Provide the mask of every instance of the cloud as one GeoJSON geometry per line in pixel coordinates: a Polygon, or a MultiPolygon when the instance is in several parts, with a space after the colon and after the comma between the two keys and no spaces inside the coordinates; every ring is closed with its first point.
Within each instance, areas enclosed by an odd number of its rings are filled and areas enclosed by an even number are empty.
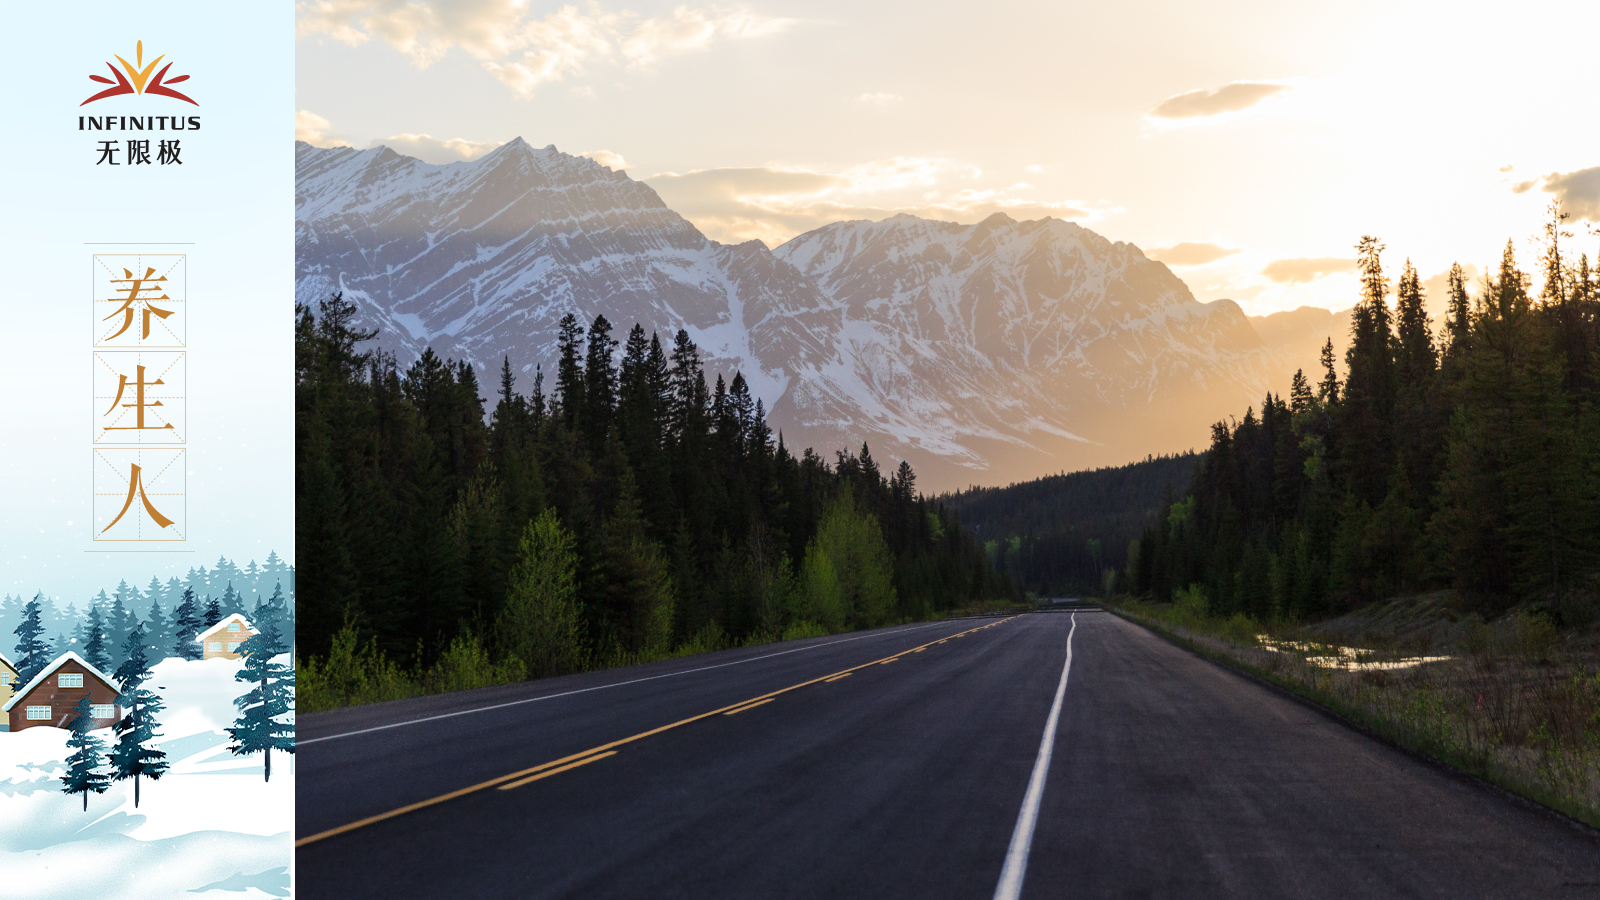
{"type": "Polygon", "coordinates": [[[775,246],[800,233],[840,220],[865,219],[880,220],[903,212],[938,220],[973,223],[999,211],[1018,219],[1054,218],[1090,220],[1116,211],[1104,203],[1088,204],[1077,201],[1044,201],[1018,195],[1027,185],[991,188],[970,184],[984,176],[979,168],[953,160],[897,157],[866,162],[835,172],[776,166],[708,169],[683,173],[662,173],[646,179],[669,206],[686,217],[710,237],[728,242],[758,239],[775,246]]]}
{"type": "Polygon", "coordinates": [[[1327,258],[1298,258],[1277,260],[1269,263],[1263,270],[1262,274],[1273,281],[1292,284],[1309,282],[1327,275],[1354,270],[1356,263],[1355,259],[1327,258]]]}
{"type": "Polygon", "coordinates": [[[1225,247],[1216,243],[1206,242],[1181,242],[1165,248],[1154,248],[1146,252],[1146,256],[1171,266],[1195,266],[1207,264],[1241,252],[1239,248],[1225,247]]]}
{"type": "Polygon", "coordinates": [[[603,149],[601,150],[579,152],[575,155],[587,157],[603,165],[622,172],[630,167],[622,155],[603,149]]]}
{"type": "Polygon", "coordinates": [[[1522,193],[1538,183],[1543,191],[1555,195],[1565,210],[1578,218],[1600,223],[1600,165],[1565,173],[1552,173],[1534,181],[1519,183],[1512,188],[1517,193],[1522,193]]]}
{"type": "Polygon", "coordinates": [[[410,0],[301,0],[295,5],[298,36],[326,35],[355,47],[377,37],[394,47],[419,68],[427,68],[457,48],[472,57],[522,99],[530,98],[540,86],[581,74],[593,63],[612,63],[638,71],[665,57],[704,50],[719,40],[741,40],[776,34],[796,23],[794,19],[761,17],[745,8],[677,6],[669,16],[645,17],[626,11],[610,11],[595,3],[564,6],[539,18],[531,14],[527,0],[473,0],[469,2],[414,2],[410,0]]]}
{"type": "Polygon", "coordinates": [[[1513,166],[1509,164],[1499,168],[1498,171],[1502,173],[1506,173],[1512,171],[1513,166]]]}
{"type": "Polygon", "coordinates": [[[885,92],[878,92],[874,93],[862,93],[855,98],[856,102],[869,105],[886,106],[903,100],[904,98],[896,94],[885,92]]]}
{"type": "Polygon", "coordinates": [[[477,158],[499,147],[504,142],[479,142],[458,138],[442,140],[427,134],[398,134],[382,139],[373,140],[368,147],[386,146],[400,153],[434,164],[444,164],[477,158]]]}
{"type": "Polygon", "coordinates": [[[295,139],[321,147],[351,146],[349,142],[332,134],[332,122],[307,110],[298,110],[295,115],[295,139]]]}
{"type": "Polygon", "coordinates": [[[1289,85],[1255,82],[1233,82],[1215,90],[1198,89],[1167,98],[1153,108],[1149,114],[1152,118],[1167,119],[1182,119],[1207,117],[1248,108],[1275,94],[1288,89],[1289,85]]]}
{"type": "Polygon", "coordinates": [[[1045,172],[1045,166],[1038,164],[1031,164],[1026,166],[1025,167],[1025,171],[1035,174],[1045,172]]]}

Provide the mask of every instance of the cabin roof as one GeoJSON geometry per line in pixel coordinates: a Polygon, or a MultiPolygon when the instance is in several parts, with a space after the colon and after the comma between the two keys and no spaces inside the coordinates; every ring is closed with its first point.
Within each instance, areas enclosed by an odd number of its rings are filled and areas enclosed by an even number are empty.
{"type": "Polygon", "coordinates": [[[224,629],[226,625],[233,621],[239,621],[246,629],[255,630],[246,617],[241,614],[235,613],[224,618],[212,626],[196,635],[195,641],[201,642],[208,636],[224,629]]]}
{"type": "Polygon", "coordinates": [[[0,710],[7,713],[30,692],[68,661],[76,662],[85,668],[89,673],[114,690],[121,691],[119,684],[113,679],[73,651],[67,651],[47,666],[26,685],[17,691],[13,696],[0,710]]]}

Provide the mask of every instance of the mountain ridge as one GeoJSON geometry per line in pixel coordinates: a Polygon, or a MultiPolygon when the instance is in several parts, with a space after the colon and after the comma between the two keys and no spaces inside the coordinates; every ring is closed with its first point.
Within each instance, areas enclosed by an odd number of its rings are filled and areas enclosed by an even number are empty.
{"type": "Polygon", "coordinates": [[[358,324],[381,329],[380,343],[406,365],[429,346],[442,356],[470,360],[485,376],[508,356],[527,391],[535,366],[554,361],[556,324],[570,310],[587,322],[602,313],[621,330],[637,322],[667,337],[682,327],[701,348],[710,371],[741,371],[791,445],[830,451],[869,442],[881,458],[909,458],[929,487],[951,487],[1134,459],[1202,444],[1210,421],[1285,386],[1317,327],[1315,312],[1274,322],[1276,342],[1268,345],[1234,301],[1198,302],[1178,276],[1130,243],[1115,242],[1072,222],[1050,218],[1018,221],[1000,212],[969,226],[908,216],[831,223],[770,249],[759,241],[721,245],[670,209],[648,185],[592,160],[517,139],[476,160],[433,166],[384,147],[321,149],[297,141],[297,301],[312,303],[338,290],[358,305],[358,324]]]}

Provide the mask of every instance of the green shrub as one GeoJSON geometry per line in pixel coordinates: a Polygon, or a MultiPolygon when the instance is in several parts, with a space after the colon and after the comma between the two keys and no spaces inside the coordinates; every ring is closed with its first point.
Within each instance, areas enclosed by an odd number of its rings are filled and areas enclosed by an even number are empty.
{"type": "Polygon", "coordinates": [[[526,668],[522,661],[514,657],[498,662],[492,660],[488,652],[476,635],[469,630],[464,630],[450,644],[444,653],[423,678],[423,684],[427,693],[441,693],[473,689],[521,681],[526,677],[526,668]]]}
{"type": "Polygon", "coordinates": [[[297,665],[296,707],[301,713],[417,696],[423,691],[411,676],[379,650],[375,638],[362,646],[353,622],[347,621],[341,630],[334,635],[329,655],[325,660],[311,659],[297,665]]]}

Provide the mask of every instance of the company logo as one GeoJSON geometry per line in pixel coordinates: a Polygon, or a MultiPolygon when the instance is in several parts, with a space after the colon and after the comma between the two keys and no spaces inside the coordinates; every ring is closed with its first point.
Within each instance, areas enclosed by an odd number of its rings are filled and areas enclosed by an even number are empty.
{"type": "Polygon", "coordinates": [[[129,94],[151,94],[175,98],[199,106],[194,100],[169,86],[188,80],[190,76],[182,75],[167,79],[167,74],[172,65],[171,61],[156,73],[155,69],[164,57],[164,53],[146,66],[143,62],[142,40],[136,43],[136,63],[131,63],[119,56],[115,57],[122,67],[120,71],[108,61],[107,66],[112,71],[115,81],[99,75],[89,75],[92,81],[113,86],[93,95],[83,102],[80,106],[108,97],[129,94]]]}

